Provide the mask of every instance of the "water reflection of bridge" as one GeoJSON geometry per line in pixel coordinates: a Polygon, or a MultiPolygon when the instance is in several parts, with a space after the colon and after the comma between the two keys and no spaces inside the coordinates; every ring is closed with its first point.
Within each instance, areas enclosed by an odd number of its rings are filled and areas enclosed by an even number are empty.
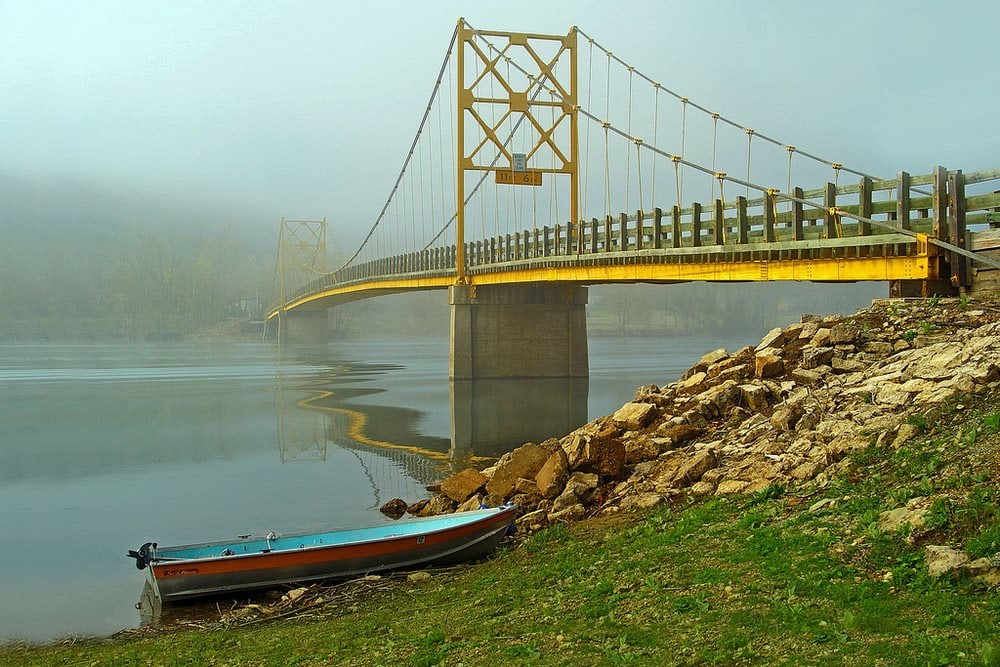
{"type": "Polygon", "coordinates": [[[539,379],[455,381],[450,383],[451,438],[447,439],[419,435],[410,427],[419,413],[409,408],[350,404],[336,400],[332,392],[309,390],[278,390],[279,444],[282,462],[326,460],[329,445],[355,453],[375,486],[381,486],[383,461],[423,484],[435,483],[449,472],[471,465],[481,465],[523,443],[562,436],[585,422],[587,418],[588,379],[539,379]]]}

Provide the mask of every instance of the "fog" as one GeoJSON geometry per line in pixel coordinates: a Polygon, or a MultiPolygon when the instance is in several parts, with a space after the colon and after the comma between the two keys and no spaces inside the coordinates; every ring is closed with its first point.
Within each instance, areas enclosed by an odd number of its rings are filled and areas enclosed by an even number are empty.
{"type": "MultiPolygon", "coordinates": [[[[926,173],[936,164],[969,171],[996,166],[1000,137],[995,128],[1000,93],[986,64],[1000,10],[994,3],[748,2],[453,2],[95,2],[0,2],[0,265],[9,283],[16,259],[20,271],[36,270],[39,262],[89,261],[84,248],[110,249],[126,232],[154,228],[190,235],[225,235],[263,267],[272,256],[279,218],[328,218],[336,244],[350,254],[379,213],[409,145],[459,15],[478,28],[564,34],[576,24],[624,59],[696,101],[773,137],[875,174],[926,173]]],[[[43,270],[31,280],[56,279],[43,270]]]]}

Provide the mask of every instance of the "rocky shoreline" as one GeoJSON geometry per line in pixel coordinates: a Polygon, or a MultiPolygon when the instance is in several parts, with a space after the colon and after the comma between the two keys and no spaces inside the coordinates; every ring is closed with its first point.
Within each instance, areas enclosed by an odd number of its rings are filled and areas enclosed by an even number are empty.
{"type": "Polygon", "coordinates": [[[675,383],[639,387],[633,400],[610,416],[598,418],[560,439],[522,445],[485,470],[466,469],[428,488],[434,495],[410,505],[398,498],[383,509],[397,518],[406,511],[419,517],[511,502],[519,507],[518,526],[523,535],[555,523],[654,506],[685,497],[755,493],[777,485],[787,489],[827,483],[834,475],[851,469],[850,453],[874,442],[898,447],[920,434],[922,425],[966,395],[1000,389],[1000,302],[994,294],[974,299],[876,300],[870,307],[849,316],[803,317],[799,323],[770,331],[757,345],[730,352],[721,348],[705,355],[675,383]]]}

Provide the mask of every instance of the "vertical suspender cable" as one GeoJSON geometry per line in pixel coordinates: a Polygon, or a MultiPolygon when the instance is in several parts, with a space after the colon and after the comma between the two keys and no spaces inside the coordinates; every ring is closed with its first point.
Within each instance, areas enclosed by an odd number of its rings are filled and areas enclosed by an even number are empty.
{"type": "Polygon", "coordinates": [[[611,215],[611,186],[609,161],[610,157],[609,136],[608,129],[610,125],[610,107],[611,85],[611,68],[612,56],[611,52],[607,52],[606,91],[606,99],[605,122],[604,126],[605,132],[605,181],[606,215],[611,215]]]}
{"type": "MultiPolygon", "coordinates": [[[[583,170],[584,176],[581,189],[581,194],[583,201],[583,206],[580,207],[581,217],[586,218],[586,209],[588,205],[588,189],[590,166],[590,147],[591,123],[587,123],[586,137],[585,142],[585,160],[586,168],[583,170]]],[[[591,107],[592,92],[593,58],[594,44],[593,39],[590,39],[587,88],[587,108],[591,107]]]]}
{"type": "MultiPolygon", "coordinates": [[[[686,98],[682,98],[682,126],[681,149],[681,157],[684,158],[686,154],[685,150],[686,136],[686,113],[689,100],[686,98]]],[[[678,206],[681,206],[680,202],[682,198],[683,184],[683,169],[681,169],[679,175],[675,175],[675,177],[678,181],[678,206]]],[[[675,164],[675,171],[679,168],[675,162],[675,164]]]]}
{"type": "MultiPolygon", "coordinates": [[[[654,84],[654,113],[653,136],[653,145],[657,147],[658,114],[660,83],[654,84]]],[[[652,158],[651,193],[651,197],[649,211],[655,210],[656,167],[658,154],[654,153],[652,158]]]]}
{"type": "MultiPolygon", "coordinates": [[[[627,132],[631,137],[632,133],[632,119],[634,70],[630,65],[628,68],[629,77],[628,92],[628,105],[627,128],[627,132]]],[[[629,211],[629,196],[631,185],[630,171],[631,163],[630,157],[632,153],[627,150],[626,153],[627,158],[626,173],[625,202],[625,211],[629,211]]]]}
{"type": "MultiPolygon", "coordinates": [[[[785,147],[788,153],[787,182],[785,193],[791,193],[791,183],[792,161],[792,157],[795,151],[795,147],[791,145],[786,145],[785,147]]],[[[792,201],[788,199],[788,211],[792,211],[792,201]]],[[[789,221],[789,225],[791,225],[791,221],[789,221]]]]}
{"type": "Polygon", "coordinates": [[[713,175],[710,179],[711,183],[710,201],[714,201],[715,197],[714,196],[715,179],[714,172],[716,172],[717,144],[717,136],[719,113],[712,113],[713,127],[712,161],[712,169],[713,175]]]}

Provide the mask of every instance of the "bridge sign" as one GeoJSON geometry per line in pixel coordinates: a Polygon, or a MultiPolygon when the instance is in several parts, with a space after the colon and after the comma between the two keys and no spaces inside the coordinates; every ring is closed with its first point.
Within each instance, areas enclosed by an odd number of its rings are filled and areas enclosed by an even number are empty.
{"type": "Polygon", "coordinates": [[[495,181],[497,184],[542,186],[542,172],[534,170],[519,171],[500,169],[495,170],[495,181]]]}

